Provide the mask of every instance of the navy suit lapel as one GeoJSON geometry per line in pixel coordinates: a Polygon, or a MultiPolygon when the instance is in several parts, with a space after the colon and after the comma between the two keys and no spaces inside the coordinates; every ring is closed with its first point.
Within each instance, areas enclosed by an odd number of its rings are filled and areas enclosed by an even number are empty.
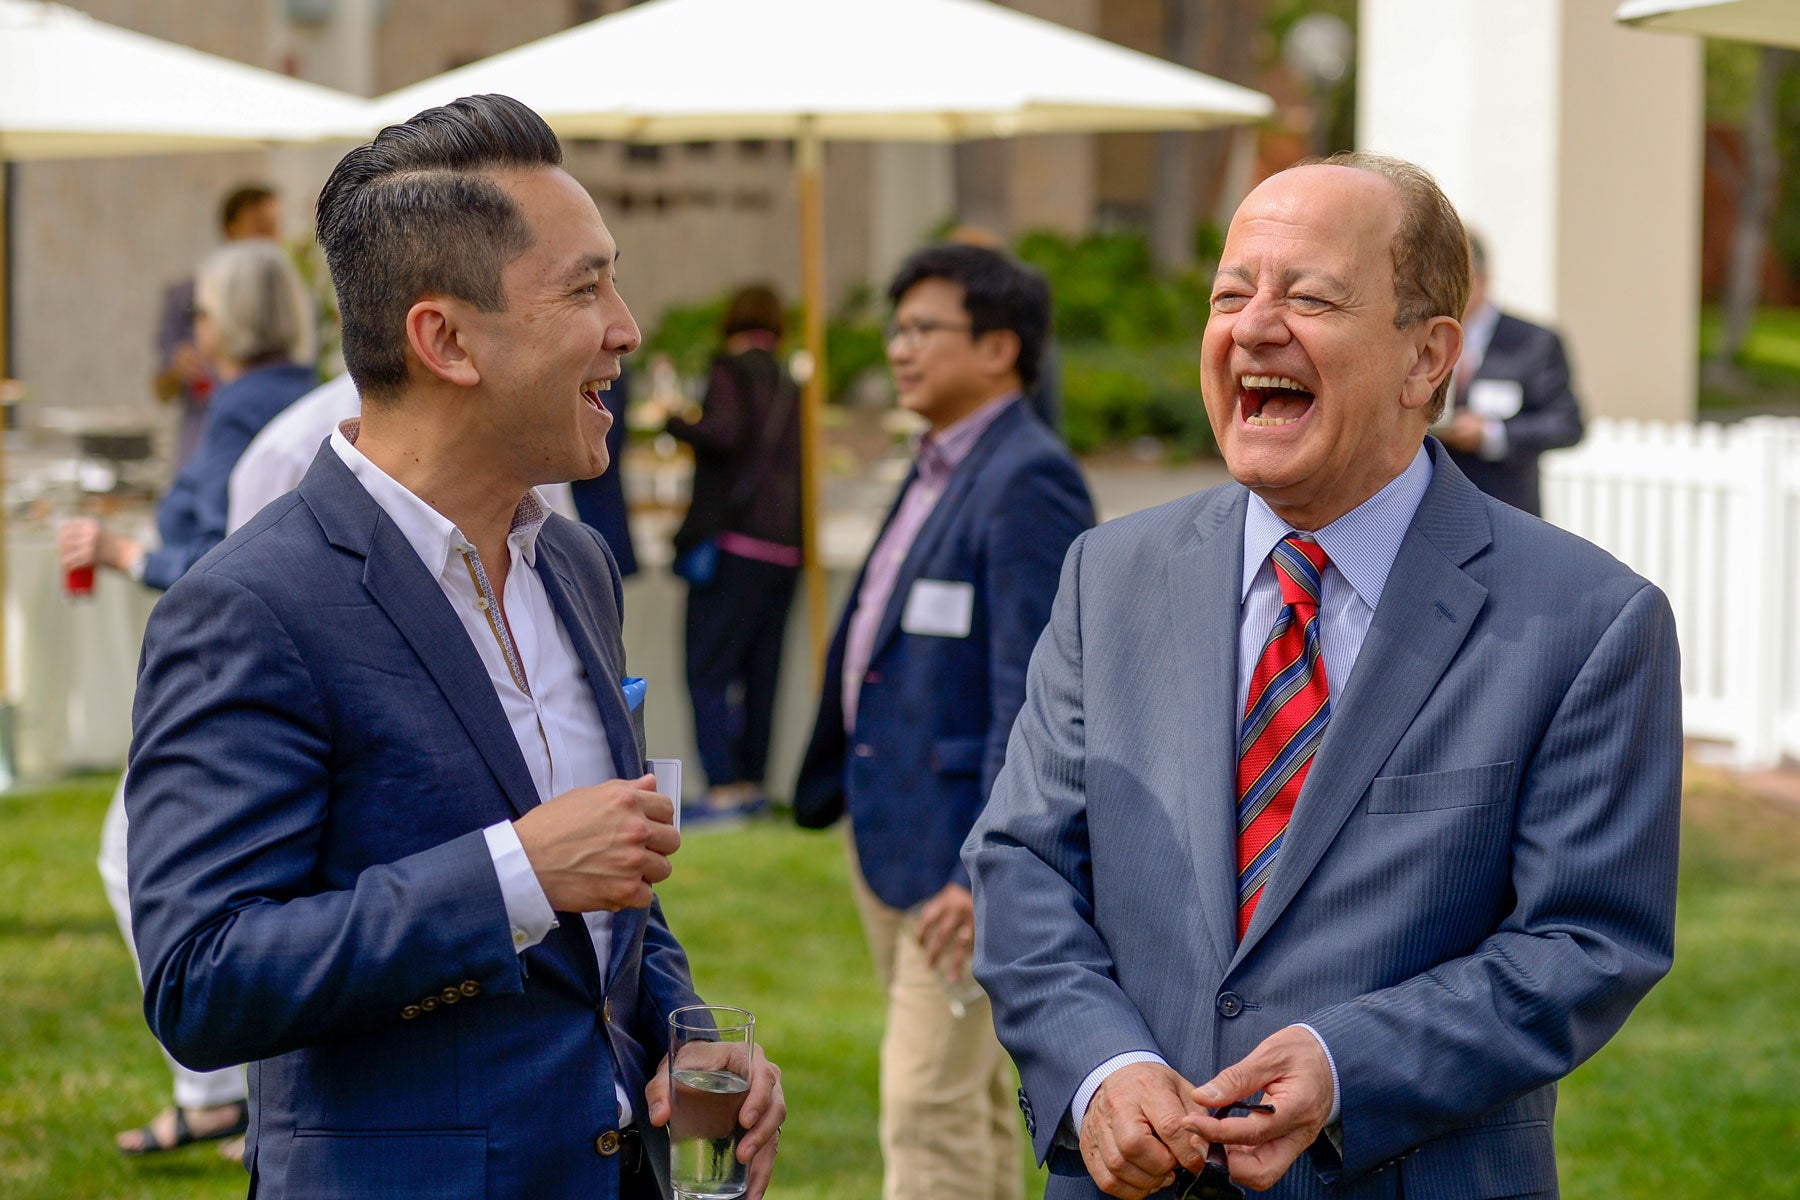
{"type": "Polygon", "coordinates": [[[553,607],[568,634],[586,672],[600,711],[616,771],[621,778],[632,779],[643,773],[642,763],[622,689],[624,663],[612,661],[590,606],[575,603],[573,597],[581,594],[581,586],[576,583],[574,567],[565,549],[554,541],[547,524],[537,543],[537,571],[553,607]]]}
{"type": "MultiPolygon", "coordinates": [[[[898,573],[871,650],[871,661],[898,632],[908,594],[937,546],[961,515],[964,501],[979,479],[984,465],[1004,442],[1013,424],[1024,415],[1022,401],[1016,401],[996,418],[953,472],[931,513],[919,530],[898,573]]],[[[909,486],[916,477],[916,468],[908,477],[909,486]]]]}
{"type": "MultiPolygon", "coordinates": [[[[553,531],[554,517],[538,538],[536,569],[552,605],[568,634],[582,663],[597,702],[617,774],[622,779],[634,779],[645,772],[622,691],[623,662],[612,662],[591,605],[574,603],[584,590],[575,581],[575,565],[553,531]]],[[[635,944],[637,932],[645,918],[643,911],[626,909],[613,914],[609,958],[603,982],[611,982],[635,944]]]]}
{"type": "Polygon", "coordinates": [[[398,529],[328,445],[322,448],[299,489],[332,544],[364,557],[363,585],[400,632],[439,688],[482,757],[516,815],[522,815],[538,804],[536,789],[485,667],[437,582],[398,529]]]}
{"type": "Polygon", "coordinates": [[[1276,865],[1239,950],[1239,958],[1256,944],[1297,894],[1404,733],[1408,729],[1465,640],[1489,593],[1461,568],[1492,541],[1491,526],[1482,497],[1435,442],[1428,442],[1436,473],[1397,555],[1367,634],[1299,798],[1276,865]]]}
{"type": "Polygon", "coordinates": [[[1192,714],[1193,735],[1185,744],[1187,789],[1172,797],[1174,826],[1188,828],[1200,895],[1199,905],[1221,965],[1230,962],[1236,945],[1235,854],[1236,737],[1241,715],[1236,712],[1237,616],[1240,606],[1243,532],[1248,493],[1241,488],[1219,493],[1196,514],[1192,536],[1172,552],[1167,564],[1178,695],[1172,698],[1178,709],[1192,714]],[[1209,618],[1217,619],[1212,628],[1204,627],[1209,618]]]}

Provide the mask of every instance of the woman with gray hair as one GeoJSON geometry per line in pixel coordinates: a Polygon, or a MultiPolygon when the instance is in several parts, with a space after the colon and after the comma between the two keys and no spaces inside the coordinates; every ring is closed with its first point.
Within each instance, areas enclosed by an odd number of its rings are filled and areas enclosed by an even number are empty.
{"type": "MultiPolygon", "coordinates": [[[[166,589],[226,536],[229,476],[240,455],[265,424],[318,382],[313,360],[316,334],[313,306],[301,280],[282,248],[271,240],[230,243],[204,261],[195,280],[195,343],[221,383],[209,407],[198,447],[156,509],[160,545],[150,549],[132,537],[108,531],[90,517],[66,521],[57,533],[63,569],[97,566],[113,568],[152,588],[166,589]]],[[[115,1145],[124,1154],[147,1154],[199,1141],[233,1137],[230,1157],[239,1158],[249,1110],[242,1068],[197,1072],[168,1059],[174,1076],[173,1104],[143,1126],[117,1134],[115,1145]]],[[[98,871],[135,960],[126,874],[127,823],[121,780],[103,826],[98,871]]]]}
{"type": "Polygon", "coordinates": [[[298,273],[278,243],[261,239],[230,243],[204,260],[195,283],[195,340],[221,384],[210,404],[199,447],[178,475],[156,510],[160,545],[151,550],[132,537],[107,531],[94,519],[80,518],[63,523],[57,539],[64,570],[97,565],[117,569],[153,588],[166,589],[227,534],[228,477],[242,451],[269,420],[319,381],[312,363],[317,338],[312,304],[298,273]]]}

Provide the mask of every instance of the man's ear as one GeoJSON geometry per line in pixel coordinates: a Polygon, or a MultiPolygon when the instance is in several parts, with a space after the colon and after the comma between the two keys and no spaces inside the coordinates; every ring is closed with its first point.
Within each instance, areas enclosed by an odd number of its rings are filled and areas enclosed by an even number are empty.
{"type": "Polygon", "coordinates": [[[1017,373],[1022,344],[1016,332],[1008,329],[996,329],[982,334],[976,343],[977,352],[984,367],[997,378],[1009,374],[1017,373]]]}
{"type": "Polygon", "coordinates": [[[1426,409],[1437,388],[1454,370],[1462,352],[1463,332],[1460,323],[1450,317],[1438,316],[1427,321],[1413,361],[1408,371],[1402,394],[1403,406],[1410,409],[1426,409]]]}
{"type": "Polygon", "coordinates": [[[465,341],[463,323],[467,308],[454,298],[428,297],[416,302],[406,313],[405,330],[409,346],[424,369],[431,374],[457,386],[472,387],[482,382],[479,370],[469,353],[465,341]]]}

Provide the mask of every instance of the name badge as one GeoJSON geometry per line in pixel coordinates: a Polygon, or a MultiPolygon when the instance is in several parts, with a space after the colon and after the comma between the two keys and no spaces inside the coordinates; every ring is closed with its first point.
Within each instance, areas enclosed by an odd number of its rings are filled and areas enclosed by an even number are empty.
{"type": "Polygon", "coordinates": [[[907,633],[930,636],[965,638],[970,635],[974,602],[974,589],[971,583],[919,579],[912,585],[902,614],[901,629],[907,633]]]}
{"type": "Polygon", "coordinates": [[[1479,379],[1472,382],[1469,390],[1468,409],[1476,415],[1488,419],[1504,420],[1514,416],[1521,410],[1523,395],[1522,384],[1518,381],[1494,379],[1479,379]]]}

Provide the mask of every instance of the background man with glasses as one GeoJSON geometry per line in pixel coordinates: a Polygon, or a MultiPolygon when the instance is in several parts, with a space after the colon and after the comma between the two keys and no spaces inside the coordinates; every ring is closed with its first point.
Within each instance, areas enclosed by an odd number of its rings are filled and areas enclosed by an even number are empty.
{"type": "Polygon", "coordinates": [[[796,814],[803,824],[822,827],[849,811],[853,889],[888,1004],[881,1054],[881,1139],[887,1200],[1015,1200],[1023,1192],[1010,1066],[995,1037],[987,1001],[968,987],[974,907],[958,852],[1002,765],[1008,735],[1024,694],[1025,667],[1049,611],[1062,558],[1074,537],[1094,523],[1089,495],[1072,456],[1019,400],[1034,382],[1049,323],[1050,297],[1043,278],[991,248],[947,243],[924,248],[902,265],[888,292],[896,308],[886,349],[900,403],[930,423],[912,469],[855,586],[830,652],[817,722],[796,789],[796,814]]]}

